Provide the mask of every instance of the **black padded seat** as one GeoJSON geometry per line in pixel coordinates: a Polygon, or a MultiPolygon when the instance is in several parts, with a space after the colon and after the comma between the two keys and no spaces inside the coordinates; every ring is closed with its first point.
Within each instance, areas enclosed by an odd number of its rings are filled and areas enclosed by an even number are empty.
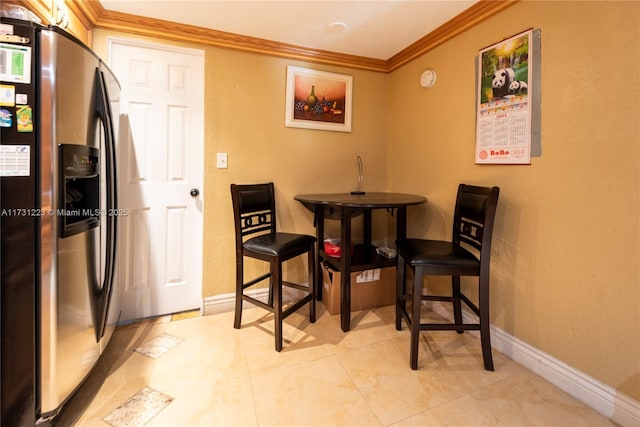
{"type": "Polygon", "coordinates": [[[462,247],[446,241],[439,241],[415,239],[406,239],[408,240],[398,242],[398,249],[405,253],[410,253],[414,254],[411,258],[411,264],[415,266],[428,266],[434,271],[439,268],[443,268],[443,274],[447,274],[453,265],[459,270],[467,270],[465,275],[478,275],[480,264],[478,258],[469,251],[462,247]]]}
{"type": "Polygon", "coordinates": [[[309,245],[315,243],[316,238],[312,236],[279,232],[281,233],[263,235],[249,239],[244,242],[244,247],[249,250],[266,254],[272,256],[285,256],[291,253],[299,254],[308,250],[309,245]]]}

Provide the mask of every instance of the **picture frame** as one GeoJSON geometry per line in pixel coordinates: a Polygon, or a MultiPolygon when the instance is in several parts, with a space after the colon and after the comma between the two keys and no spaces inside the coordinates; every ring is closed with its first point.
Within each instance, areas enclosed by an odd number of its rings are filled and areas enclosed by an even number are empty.
{"type": "Polygon", "coordinates": [[[285,127],[346,132],[351,132],[352,102],[352,96],[353,76],[315,70],[294,66],[287,66],[287,72],[285,102],[285,127]]]}

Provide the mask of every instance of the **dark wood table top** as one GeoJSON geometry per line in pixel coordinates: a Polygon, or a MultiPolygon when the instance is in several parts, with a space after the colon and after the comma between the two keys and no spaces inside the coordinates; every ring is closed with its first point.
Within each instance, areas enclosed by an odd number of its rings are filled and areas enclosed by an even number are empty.
{"type": "Polygon", "coordinates": [[[323,205],[336,207],[367,208],[390,208],[421,204],[426,202],[426,198],[422,196],[411,194],[384,192],[367,192],[363,194],[339,193],[313,194],[296,195],[294,199],[302,203],[306,206],[313,205],[323,205]]]}

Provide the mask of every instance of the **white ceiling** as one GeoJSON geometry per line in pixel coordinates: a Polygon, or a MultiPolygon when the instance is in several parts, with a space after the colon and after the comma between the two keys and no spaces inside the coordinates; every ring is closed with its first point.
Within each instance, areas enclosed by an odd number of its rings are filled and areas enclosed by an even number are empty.
{"type": "Polygon", "coordinates": [[[330,0],[105,0],[100,0],[103,7],[109,10],[186,24],[304,47],[386,60],[409,46],[477,2],[477,0],[368,0],[352,1],[330,0]],[[347,24],[345,29],[330,25],[337,22],[347,24]]]}

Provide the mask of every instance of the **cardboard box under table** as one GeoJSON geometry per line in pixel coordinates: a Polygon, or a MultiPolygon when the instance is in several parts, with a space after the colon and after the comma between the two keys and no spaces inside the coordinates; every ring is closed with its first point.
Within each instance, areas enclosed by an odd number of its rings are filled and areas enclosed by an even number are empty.
{"type": "MultiPolygon", "coordinates": [[[[350,279],[351,289],[351,312],[377,307],[395,304],[395,285],[396,267],[387,267],[351,273],[350,279]]],[[[341,272],[335,270],[329,266],[323,263],[323,285],[322,300],[328,311],[331,315],[340,313],[340,300],[341,272]]]]}

